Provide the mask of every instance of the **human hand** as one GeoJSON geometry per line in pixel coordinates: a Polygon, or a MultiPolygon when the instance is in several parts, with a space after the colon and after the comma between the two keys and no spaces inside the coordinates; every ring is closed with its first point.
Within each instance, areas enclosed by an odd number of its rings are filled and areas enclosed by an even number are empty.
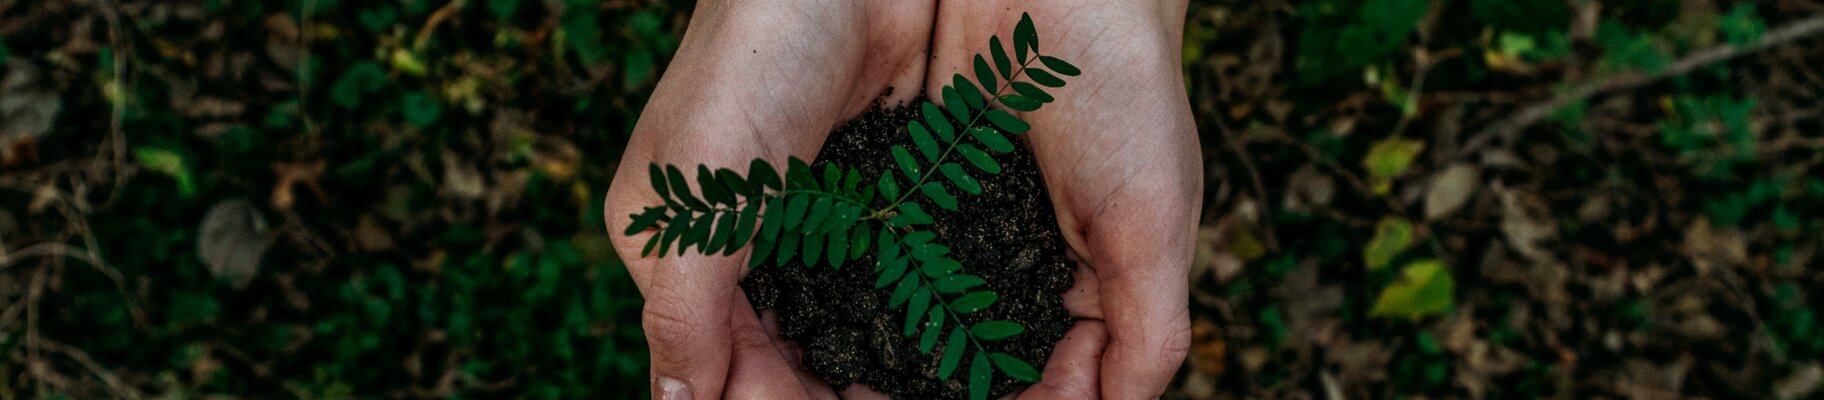
{"type": "Polygon", "coordinates": [[[968,74],[972,57],[992,36],[1012,37],[1005,21],[1017,20],[1022,11],[1030,13],[1038,29],[1042,53],[1073,61],[1089,77],[1052,91],[1058,102],[1019,116],[1034,126],[1027,136],[1051,194],[1061,229],[1080,262],[1076,286],[1065,295],[1065,306],[1079,321],[1058,345],[1043,372],[1043,380],[1022,394],[1022,399],[1091,398],[1131,399],[1159,397],[1181,364],[1190,343],[1187,279],[1202,193],[1201,154],[1180,69],[1185,1],[1109,2],[1094,0],[1050,0],[1027,11],[1009,1],[945,2],[940,7],[927,90],[936,92],[952,73],[968,74]]]}
{"type": "MultiPolygon", "coordinates": [[[[887,103],[911,100],[923,80],[934,0],[727,0],[699,1],[679,49],[659,83],[635,127],[605,201],[606,222],[619,254],[638,255],[650,232],[625,235],[617,228],[630,225],[629,215],[661,202],[646,178],[649,163],[742,169],[757,157],[782,166],[788,157],[811,159],[835,125],[866,110],[888,87],[899,88],[887,103]]],[[[626,257],[628,268],[646,301],[641,320],[650,346],[654,396],[659,399],[788,398],[835,398],[835,394],[817,379],[798,371],[792,349],[763,325],[737,284],[744,269],[745,250],[727,258],[706,256],[626,257]]]]}

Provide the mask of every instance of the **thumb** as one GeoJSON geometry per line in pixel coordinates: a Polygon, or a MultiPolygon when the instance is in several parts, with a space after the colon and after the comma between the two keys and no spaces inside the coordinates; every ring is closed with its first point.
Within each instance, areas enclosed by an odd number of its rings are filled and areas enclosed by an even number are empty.
{"type": "MultiPolygon", "coordinates": [[[[628,270],[645,300],[641,320],[651,357],[651,387],[654,398],[664,400],[717,399],[722,397],[731,359],[730,306],[737,291],[736,283],[742,264],[740,257],[712,257],[695,254],[678,254],[681,250],[663,255],[640,256],[646,241],[658,232],[650,230],[629,235],[611,228],[610,235],[616,251],[623,255],[628,270]]],[[[643,205],[663,203],[641,179],[617,179],[611,182],[604,208],[608,227],[625,227],[631,223],[631,214],[639,212],[643,205]]],[[[623,163],[619,176],[639,176],[627,171],[633,168],[623,163]]]]}
{"type": "Polygon", "coordinates": [[[646,301],[642,315],[642,326],[650,348],[653,392],[656,399],[667,400],[715,399],[721,398],[732,355],[732,340],[729,336],[730,305],[734,292],[734,272],[739,265],[729,265],[728,259],[697,256],[649,260],[643,274],[634,275],[646,301]]]}

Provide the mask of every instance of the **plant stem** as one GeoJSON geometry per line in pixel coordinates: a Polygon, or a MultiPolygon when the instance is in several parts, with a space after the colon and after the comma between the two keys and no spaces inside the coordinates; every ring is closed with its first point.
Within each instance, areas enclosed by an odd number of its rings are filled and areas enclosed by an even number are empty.
{"type": "MultiPolygon", "coordinates": [[[[997,89],[990,93],[984,101],[984,107],[972,116],[969,122],[961,127],[956,134],[956,140],[951,141],[937,159],[933,161],[931,167],[922,173],[918,180],[904,190],[901,195],[886,207],[867,217],[867,219],[884,219],[888,213],[896,209],[937,172],[942,163],[952,154],[964,136],[984,118],[988,109],[999,96],[1003,92],[1009,88],[1014,81],[1022,75],[1032,61],[1037,59],[1041,56],[1035,52],[1031,58],[1021,61],[1018,68],[997,89]]],[[[966,105],[949,105],[953,107],[959,106],[967,107],[966,105]]]]}

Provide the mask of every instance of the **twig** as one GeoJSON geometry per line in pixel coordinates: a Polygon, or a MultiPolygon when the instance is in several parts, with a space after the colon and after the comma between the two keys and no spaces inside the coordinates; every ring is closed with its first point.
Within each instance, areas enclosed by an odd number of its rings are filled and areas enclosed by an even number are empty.
{"type": "Polygon", "coordinates": [[[71,257],[95,265],[102,265],[102,261],[89,252],[61,242],[46,242],[26,247],[16,252],[7,253],[0,249],[0,270],[25,260],[40,257],[71,257]]]}
{"type": "Polygon", "coordinates": [[[1449,158],[1456,159],[1472,153],[1488,145],[1496,139],[1510,141],[1522,131],[1568,105],[1583,101],[1596,95],[1635,88],[1667,78],[1687,74],[1705,66],[1755,52],[1770,47],[1817,35],[1824,34],[1824,14],[1793,22],[1771,30],[1755,42],[1742,46],[1723,44],[1692,53],[1656,73],[1648,74],[1632,71],[1600,78],[1577,86],[1549,100],[1523,108],[1506,119],[1489,126],[1474,135],[1449,158]]]}
{"type": "Polygon", "coordinates": [[[115,374],[101,365],[83,351],[74,347],[53,341],[41,339],[37,346],[59,353],[63,354],[82,366],[102,381],[110,390],[115,398],[128,399],[139,399],[143,397],[141,393],[126,384],[115,374]]]}
{"type": "MultiPolygon", "coordinates": [[[[1224,137],[1223,141],[1249,175],[1256,197],[1261,203],[1266,204],[1271,202],[1269,193],[1264,187],[1264,183],[1257,168],[1246,150],[1220,116],[1213,120],[1224,137]]],[[[1266,247],[1273,252],[1279,251],[1278,238],[1271,212],[1259,213],[1258,225],[1263,231],[1266,247]]]]}

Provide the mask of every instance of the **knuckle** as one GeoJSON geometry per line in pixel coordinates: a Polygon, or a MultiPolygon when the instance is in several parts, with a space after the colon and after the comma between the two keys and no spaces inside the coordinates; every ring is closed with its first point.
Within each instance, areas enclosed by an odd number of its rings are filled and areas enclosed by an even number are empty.
{"type": "Polygon", "coordinates": [[[657,299],[650,299],[643,311],[641,323],[650,346],[654,349],[655,356],[662,352],[677,352],[692,346],[695,336],[701,328],[690,319],[689,308],[669,306],[675,303],[657,299]]]}
{"type": "Polygon", "coordinates": [[[1188,312],[1175,319],[1169,332],[1164,336],[1161,345],[1163,354],[1169,359],[1182,359],[1188,354],[1192,340],[1192,332],[1189,320],[1188,312]]]}

